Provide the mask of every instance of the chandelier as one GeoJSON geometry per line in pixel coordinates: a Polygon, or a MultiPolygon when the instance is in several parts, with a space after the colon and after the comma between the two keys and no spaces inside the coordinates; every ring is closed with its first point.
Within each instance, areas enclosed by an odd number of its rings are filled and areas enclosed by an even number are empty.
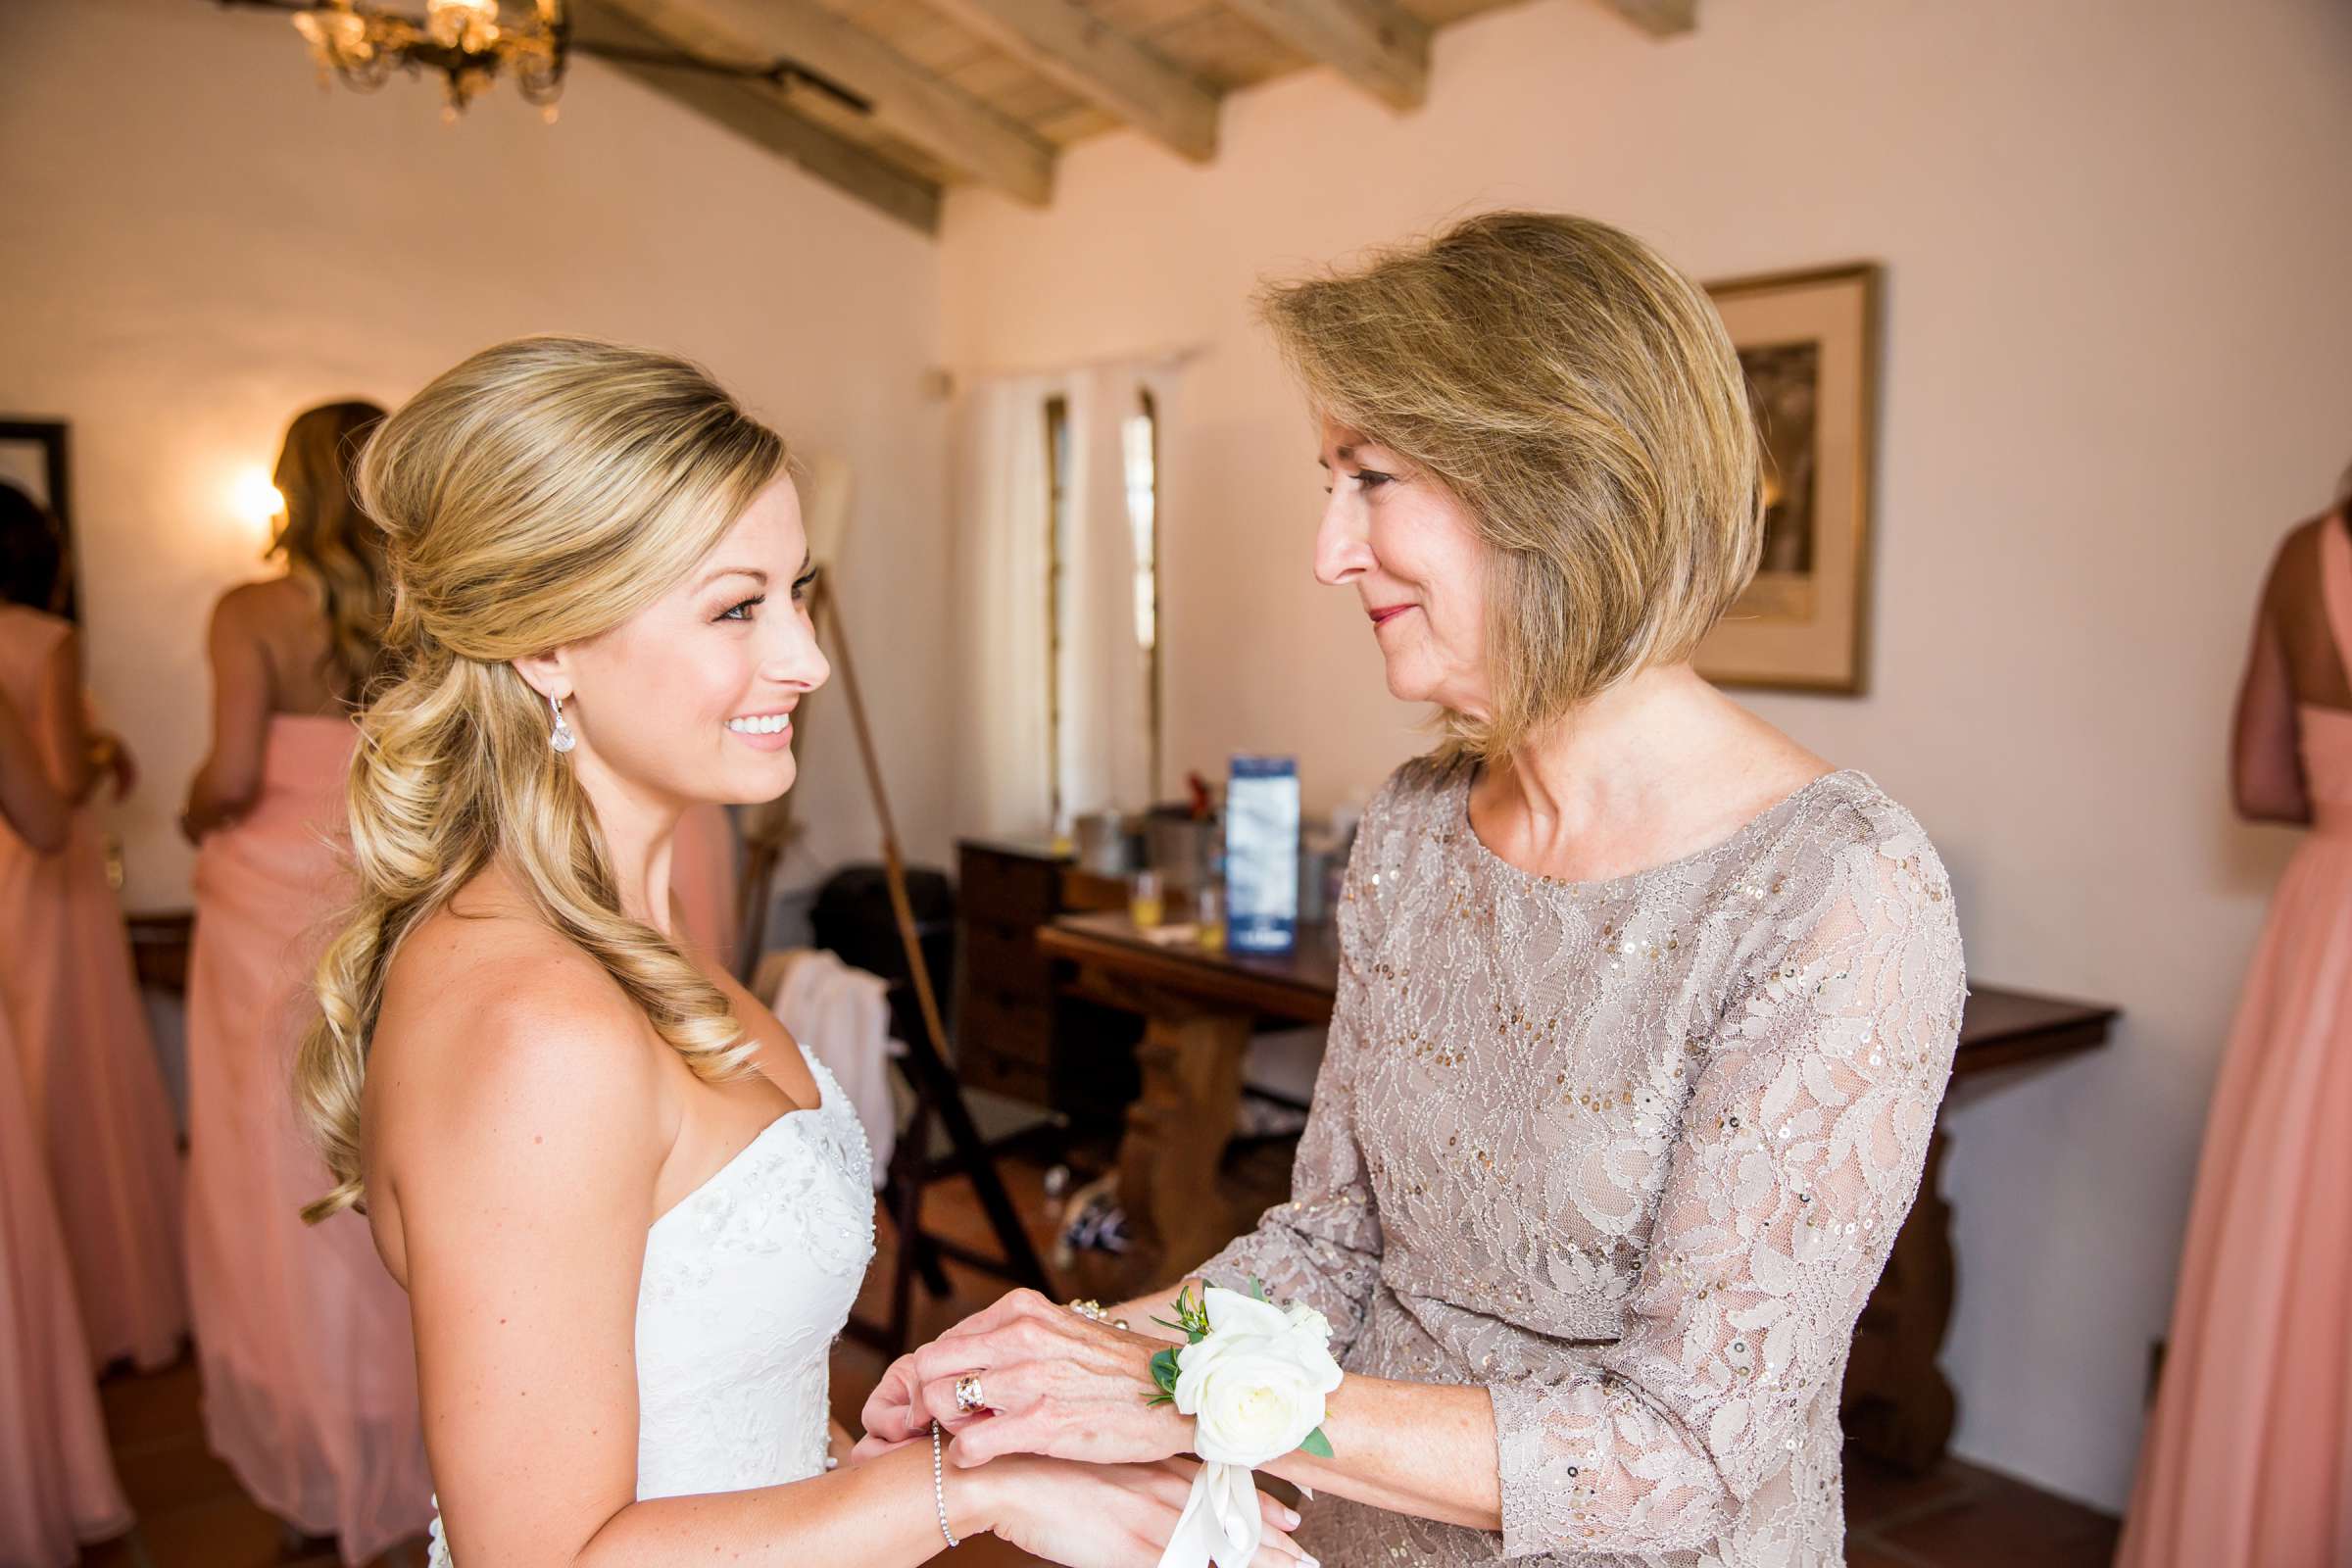
{"type": "Polygon", "coordinates": [[[425,0],[422,17],[383,10],[366,0],[219,0],[219,4],[290,13],[293,25],[309,45],[323,84],[335,77],[361,92],[379,88],[397,69],[412,76],[436,74],[445,84],[444,121],[454,122],[468,104],[502,74],[512,77],[522,97],[553,122],[569,58],[576,53],[764,81],[779,88],[798,85],[814,89],[858,113],[871,113],[871,102],[822,74],[786,58],[753,64],[715,61],[677,51],[575,40],[564,0],[425,0]]]}
{"type": "Polygon", "coordinates": [[[310,46],[323,82],[330,74],[359,90],[374,90],[398,68],[412,74],[438,73],[445,82],[444,120],[454,120],[473,98],[502,74],[511,74],[522,96],[553,120],[566,61],[569,27],[562,0],[538,0],[502,10],[501,0],[427,0],[422,20],[376,10],[360,0],[323,0],[293,14],[293,24],[310,46]]]}

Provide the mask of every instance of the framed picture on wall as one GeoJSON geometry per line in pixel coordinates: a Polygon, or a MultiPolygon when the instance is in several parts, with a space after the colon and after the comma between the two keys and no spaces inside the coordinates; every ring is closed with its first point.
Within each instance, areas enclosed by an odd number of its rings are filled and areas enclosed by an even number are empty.
{"type": "Polygon", "coordinates": [[[62,420],[24,418],[0,416],[0,482],[16,486],[47,510],[56,520],[68,546],[68,569],[59,588],[63,603],[52,608],[71,618],[74,613],[74,570],[72,564],[72,512],[68,481],[68,425],[62,420]]]}
{"type": "Polygon", "coordinates": [[[1754,581],[1699,648],[1695,665],[1708,679],[1727,685],[1857,695],[1865,689],[1881,267],[1857,264],[1712,283],[1710,293],[1740,354],[1765,451],[1766,535],[1761,566],[1754,581]]]}

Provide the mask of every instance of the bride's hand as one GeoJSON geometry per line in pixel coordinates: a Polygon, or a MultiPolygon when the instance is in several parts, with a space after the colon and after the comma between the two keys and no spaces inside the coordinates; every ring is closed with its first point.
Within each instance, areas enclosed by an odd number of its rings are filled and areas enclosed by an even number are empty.
{"type": "Polygon", "coordinates": [[[1017,1290],[890,1367],[862,1413],[869,1440],[897,1441],[927,1429],[933,1419],[957,1436],[954,1458],[968,1467],[1004,1454],[1031,1453],[1097,1463],[1147,1463],[1190,1451],[1193,1424],[1157,1397],[1149,1363],[1168,1343],[1085,1318],[1033,1291],[1017,1290]],[[966,1374],[978,1380],[986,1413],[974,1415],[957,1407],[956,1385],[966,1374]]]}
{"type": "MultiPolygon", "coordinates": [[[[1182,1513],[1197,1464],[1172,1459],[1145,1465],[1088,1465],[1022,1457],[1004,1460],[971,1473],[969,1484],[990,1488],[988,1510],[995,1535],[1023,1550],[1074,1568],[1155,1568],[1182,1513]]],[[[1251,1568],[1318,1568],[1287,1533],[1298,1523],[1294,1511],[1260,1493],[1258,1499],[1265,1530],[1251,1568]]]]}

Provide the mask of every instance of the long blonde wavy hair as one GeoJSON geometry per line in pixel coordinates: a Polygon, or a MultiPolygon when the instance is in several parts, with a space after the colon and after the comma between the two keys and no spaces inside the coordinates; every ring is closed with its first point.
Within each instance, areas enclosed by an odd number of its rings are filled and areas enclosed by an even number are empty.
{"type": "Polygon", "coordinates": [[[384,410],[368,401],[349,400],[320,405],[298,415],[286,432],[272,479],[285,500],[285,519],[271,542],[269,557],[284,557],[291,571],[310,577],[319,588],[329,634],[323,673],[345,698],[356,700],[376,672],[386,612],[384,534],[352,493],[351,468],[369,430],[385,416],[384,410]]]}
{"type": "Polygon", "coordinates": [[[750,1051],[720,991],[653,927],[623,915],[606,844],[591,803],[566,759],[550,748],[551,710],[511,662],[610,630],[681,580],[789,461],[784,444],[695,366],[663,354],[573,337],[533,337],[487,348],[437,378],[376,429],[359,464],[360,504],[385,529],[394,601],[385,636],[388,677],[367,700],[347,791],[357,901],[317,969],[318,1015],[303,1039],[295,1068],[295,1097],[336,1185],[304,1212],[313,1222],[364,1201],[360,1130],[363,1087],[387,973],[405,939],[494,860],[508,869],[548,924],[600,962],[698,1075],[720,1080],[747,1070],[750,1051]]]}

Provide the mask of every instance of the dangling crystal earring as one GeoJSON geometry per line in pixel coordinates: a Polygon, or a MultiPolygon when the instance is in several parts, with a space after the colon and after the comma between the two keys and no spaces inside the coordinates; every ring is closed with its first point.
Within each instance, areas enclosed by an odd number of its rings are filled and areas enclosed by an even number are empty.
{"type": "Polygon", "coordinates": [[[551,748],[558,753],[570,753],[576,744],[576,737],[565,721],[559,700],[551,694],[549,699],[554,717],[554,724],[550,739],[551,748]]]}

